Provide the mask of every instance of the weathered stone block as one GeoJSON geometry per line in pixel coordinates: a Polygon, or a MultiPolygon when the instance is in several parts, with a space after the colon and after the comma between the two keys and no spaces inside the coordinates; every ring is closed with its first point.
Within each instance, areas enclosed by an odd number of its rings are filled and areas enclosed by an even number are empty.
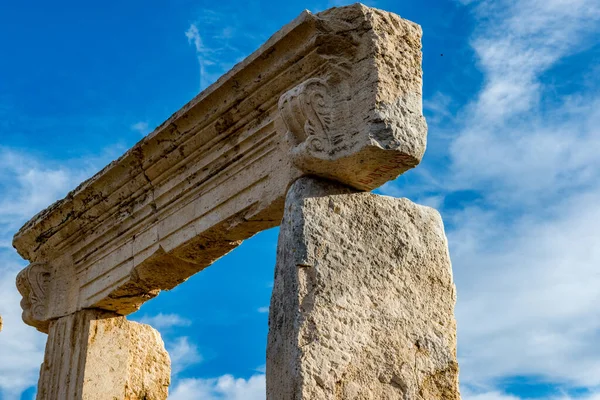
{"type": "Polygon", "coordinates": [[[315,15],[307,11],[272,36],[264,45],[214,83],[121,157],[53,205],[37,215],[15,235],[13,243],[18,252],[33,264],[20,280],[20,290],[28,300],[24,302],[24,321],[46,332],[49,321],[86,308],[99,308],[127,315],[164,289],[170,289],[204,268],[259,231],[279,225],[286,191],[295,178],[308,174],[336,180],[360,190],[372,190],[418,164],[425,150],[426,126],[421,107],[421,28],[393,14],[358,5],[331,9],[315,15]]]}
{"type": "Polygon", "coordinates": [[[99,310],[83,310],[71,315],[63,317],[51,322],[44,361],[41,368],[37,396],[37,400],[106,400],[110,399],[129,400],[163,400],[167,398],[170,379],[170,360],[159,333],[148,325],[127,321],[125,317],[99,310]]]}
{"type": "Polygon", "coordinates": [[[270,309],[267,360],[267,398],[273,400],[328,399],[400,399],[459,400],[456,352],[456,328],[454,316],[455,293],[447,244],[439,212],[403,199],[360,193],[334,183],[307,178],[295,182],[287,195],[284,218],[280,230],[274,286],[270,309]]]}

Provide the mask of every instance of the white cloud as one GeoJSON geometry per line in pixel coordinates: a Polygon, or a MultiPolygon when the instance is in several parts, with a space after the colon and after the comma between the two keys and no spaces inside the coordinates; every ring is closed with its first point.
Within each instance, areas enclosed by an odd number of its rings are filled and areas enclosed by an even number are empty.
{"type": "MultiPolygon", "coordinates": [[[[572,55],[600,42],[600,3],[594,0],[561,1],[557,0],[481,1],[474,4],[479,24],[472,41],[484,78],[484,84],[478,96],[462,110],[448,152],[450,161],[446,168],[422,173],[437,176],[439,192],[428,198],[443,203],[443,199],[460,190],[476,191],[481,200],[445,210],[446,221],[452,228],[448,232],[458,291],[457,311],[461,381],[468,385],[489,385],[506,376],[534,376],[557,384],[594,387],[600,384],[600,350],[595,346],[600,337],[600,312],[596,304],[600,294],[600,251],[597,246],[600,236],[600,163],[600,98],[594,88],[554,98],[552,86],[542,77],[553,73],[552,68],[572,55]]],[[[464,398],[481,400],[512,398],[493,391],[464,398]]],[[[444,106],[445,98],[439,96],[430,103],[435,107],[444,106]]],[[[383,189],[388,192],[401,191],[396,184],[383,189]]],[[[587,72],[582,64],[581,75],[587,72]]]]}
{"type": "MultiPolygon", "coordinates": [[[[21,319],[20,294],[16,291],[15,276],[27,263],[19,258],[11,246],[12,236],[24,222],[62,196],[95,171],[94,162],[89,160],[67,161],[60,165],[5,147],[0,147],[0,314],[3,318],[4,325],[0,337],[0,398],[8,400],[19,399],[23,391],[37,383],[39,368],[43,358],[46,335],[39,333],[33,328],[24,324],[21,319]]],[[[107,162],[99,159],[101,163],[107,162]]]]}
{"type": "MultiPolygon", "coordinates": [[[[490,391],[472,392],[468,390],[463,390],[460,397],[464,400],[521,400],[534,399],[532,398],[527,398],[506,394],[499,391],[490,391]]],[[[600,393],[596,392],[592,392],[574,397],[567,395],[560,395],[548,397],[547,400],[600,400],[600,393]]]]}
{"type": "Polygon", "coordinates": [[[600,326],[600,311],[597,306],[597,300],[600,295],[600,276],[597,271],[600,260],[600,230],[597,223],[600,218],[600,190],[571,197],[556,205],[551,215],[530,215],[508,224],[503,223],[501,212],[481,216],[479,210],[467,210],[456,215],[454,223],[460,227],[448,234],[459,287],[459,302],[457,308],[462,378],[469,383],[489,382],[501,376],[522,375],[542,376],[551,381],[582,386],[600,386],[600,350],[595,344],[599,338],[600,326]]]}
{"type": "Polygon", "coordinates": [[[265,307],[260,307],[256,310],[260,313],[268,313],[269,311],[269,306],[263,306],[265,307]]]}
{"type": "Polygon", "coordinates": [[[462,400],[520,400],[520,398],[511,395],[507,395],[497,391],[486,392],[482,393],[474,394],[467,392],[463,392],[461,395],[462,400]]]}
{"type": "Polygon", "coordinates": [[[435,125],[439,124],[448,118],[452,118],[452,113],[450,112],[450,108],[454,100],[449,96],[443,93],[437,92],[431,98],[423,99],[423,108],[429,115],[427,121],[429,125],[435,125]]]}
{"type": "Polygon", "coordinates": [[[191,24],[187,31],[185,33],[186,38],[187,36],[188,42],[188,43],[192,44],[193,43],[196,50],[196,52],[201,53],[204,51],[204,47],[202,43],[202,40],[200,36],[199,31],[196,25],[197,24],[191,24]]]}
{"type": "Polygon", "coordinates": [[[21,309],[19,305],[21,298],[15,287],[15,278],[17,273],[24,265],[11,262],[9,258],[5,256],[5,252],[0,251],[0,310],[0,314],[3,319],[3,328],[0,334],[0,398],[7,400],[19,400],[22,392],[37,382],[40,367],[43,357],[46,335],[39,333],[33,328],[24,324],[21,319],[21,309]]]}
{"type": "Polygon", "coordinates": [[[541,81],[541,76],[565,57],[599,42],[600,3],[595,0],[526,0],[518,1],[507,0],[494,2],[480,2],[476,10],[481,17],[481,24],[472,42],[485,76],[484,86],[476,100],[468,106],[463,128],[450,147],[456,186],[486,185],[498,186],[500,190],[519,190],[526,198],[544,191],[556,192],[581,183],[577,180],[565,179],[567,173],[578,179],[592,179],[592,171],[600,163],[592,150],[600,145],[600,139],[593,127],[600,119],[598,109],[600,98],[564,97],[561,104],[552,104],[545,97],[553,90],[541,81]],[[544,106],[553,108],[544,110],[539,102],[546,99],[544,106]],[[577,120],[582,114],[591,116],[582,120],[577,120]]]}
{"type": "Polygon", "coordinates": [[[24,222],[59,198],[63,196],[79,182],[88,176],[91,172],[86,168],[77,170],[47,162],[45,163],[34,157],[6,148],[0,147],[0,247],[10,247],[10,240],[13,234],[20,226],[24,222]]]}
{"type": "Polygon", "coordinates": [[[241,378],[235,378],[231,375],[224,375],[220,377],[212,379],[183,379],[179,381],[171,391],[170,400],[193,400],[197,399],[210,400],[264,400],[266,396],[265,376],[261,374],[255,375],[246,380],[241,378]]]}
{"type": "Polygon", "coordinates": [[[196,24],[191,24],[187,31],[185,33],[189,43],[194,45],[200,69],[200,86],[201,90],[205,88],[217,78],[221,74],[209,74],[208,70],[210,66],[214,65],[216,63],[212,59],[213,50],[204,46],[199,30],[196,24]]]}
{"type": "Polygon", "coordinates": [[[592,393],[581,396],[571,397],[573,396],[566,395],[553,397],[551,400],[600,400],[600,392],[592,392],[592,393]]]}
{"type": "Polygon", "coordinates": [[[190,342],[188,337],[180,337],[173,341],[166,344],[167,350],[171,359],[171,366],[172,374],[176,375],[191,365],[201,362],[202,358],[196,345],[190,342]]]}
{"type": "Polygon", "coordinates": [[[139,319],[139,322],[150,325],[156,329],[160,331],[165,330],[176,327],[182,327],[191,325],[191,321],[177,314],[172,313],[168,314],[159,313],[159,314],[152,316],[144,316],[139,319]]]}
{"type": "Polygon", "coordinates": [[[196,21],[191,24],[185,33],[188,43],[194,47],[200,70],[200,90],[204,89],[214,82],[235,64],[243,60],[248,53],[239,49],[245,40],[252,40],[256,45],[249,48],[256,47],[265,40],[256,36],[257,32],[245,31],[240,33],[241,22],[236,17],[235,13],[226,14],[210,10],[204,8],[196,21]]]}
{"type": "Polygon", "coordinates": [[[131,126],[132,130],[137,132],[141,135],[144,136],[148,134],[149,132],[149,126],[148,122],[144,121],[139,121],[131,126]]]}

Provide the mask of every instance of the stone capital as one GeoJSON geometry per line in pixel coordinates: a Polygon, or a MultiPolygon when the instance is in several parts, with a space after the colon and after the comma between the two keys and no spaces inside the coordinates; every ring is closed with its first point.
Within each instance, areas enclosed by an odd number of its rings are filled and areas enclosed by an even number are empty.
{"type": "Polygon", "coordinates": [[[23,321],[28,324],[35,327],[40,331],[48,333],[48,323],[47,319],[48,305],[48,290],[50,282],[50,270],[48,264],[40,262],[35,262],[30,264],[17,275],[16,282],[17,289],[22,296],[21,305],[23,311],[22,316],[23,321]]]}

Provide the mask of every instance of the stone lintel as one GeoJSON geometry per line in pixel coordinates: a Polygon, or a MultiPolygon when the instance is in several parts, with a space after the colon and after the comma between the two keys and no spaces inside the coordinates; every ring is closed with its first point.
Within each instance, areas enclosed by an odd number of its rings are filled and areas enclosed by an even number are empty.
{"type": "Polygon", "coordinates": [[[302,175],[315,175],[342,182],[358,190],[372,190],[418,164],[425,150],[426,128],[421,106],[421,28],[393,14],[356,4],[313,14],[307,11],[276,33],[260,48],[209,87],[122,156],[59,201],[34,217],[14,236],[13,245],[32,264],[19,286],[27,299],[24,316],[26,322],[46,331],[48,321],[87,308],[99,308],[125,315],[134,311],[145,301],[178,284],[210,264],[259,231],[280,225],[286,190],[293,181],[302,175]]]}
{"type": "Polygon", "coordinates": [[[50,322],[49,332],[44,361],[41,367],[36,400],[99,400],[116,399],[139,400],[167,400],[170,377],[170,360],[159,333],[148,325],[127,321],[125,317],[109,312],[89,309],[77,312],[50,322]]]}
{"type": "Polygon", "coordinates": [[[267,399],[345,399],[459,400],[458,367],[456,356],[456,326],[453,312],[456,297],[444,228],[439,213],[432,208],[416,205],[408,200],[351,191],[341,185],[310,178],[300,178],[290,189],[280,230],[273,293],[270,307],[267,355],[267,399]]]}

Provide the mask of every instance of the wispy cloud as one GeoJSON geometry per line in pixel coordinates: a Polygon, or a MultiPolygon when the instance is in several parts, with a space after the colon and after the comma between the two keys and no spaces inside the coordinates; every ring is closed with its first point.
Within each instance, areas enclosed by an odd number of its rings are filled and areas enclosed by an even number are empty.
{"type": "Polygon", "coordinates": [[[475,9],[481,23],[472,42],[485,77],[484,86],[476,100],[467,106],[463,126],[450,148],[455,184],[462,186],[487,184],[503,190],[507,186],[518,190],[527,197],[547,191],[555,192],[580,183],[565,178],[565,174],[588,179],[589,175],[578,175],[578,171],[596,164],[598,159],[588,150],[599,144],[599,140],[589,123],[596,119],[594,107],[580,107],[590,101],[595,103],[599,100],[594,96],[583,99],[575,94],[558,99],[551,99],[553,89],[542,81],[541,77],[561,60],[598,42],[598,24],[600,20],[600,3],[593,0],[564,1],[556,0],[508,0],[495,2],[479,2],[475,9]],[[590,112],[591,116],[583,121],[575,119],[590,112]]]}
{"type": "Polygon", "coordinates": [[[171,313],[167,314],[160,313],[153,316],[149,316],[145,315],[139,319],[139,322],[150,325],[158,330],[168,330],[175,327],[183,327],[190,326],[192,321],[179,315],[171,313]]]}
{"type": "Polygon", "coordinates": [[[238,12],[225,13],[225,11],[219,11],[203,9],[185,32],[189,45],[194,48],[199,66],[200,72],[200,90],[204,89],[233,67],[237,63],[241,61],[249,54],[261,45],[271,32],[268,23],[264,24],[265,31],[254,26],[245,30],[245,21],[238,12]]]}
{"type": "Polygon", "coordinates": [[[178,382],[171,392],[169,399],[174,400],[193,400],[197,399],[210,400],[264,400],[266,391],[265,376],[262,374],[253,376],[248,379],[236,378],[231,375],[224,375],[220,377],[211,379],[183,379],[178,382]]]}
{"type": "Polygon", "coordinates": [[[213,55],[211,50],[206,48],[204,45],[197,25],[193,22],[185,33],[189,43],[194,45],[200,69],[200,83],[201,89],[205,88],[214,80],[208,73],[208,68],[215,63],[211,60],[213,55]]]}
{"type": "MultiPolygon", "coordinates": [[[[487,391],[476,393],[471,392],[467,390],[460,394],[463,400],[530,400],[534,398],[528,398],[512,395],[508,395],[498,391],[487,391]]],[[[549,397],[545,397],[546,400],[600,400],[600,393],[594,392],[573,397],[565,394],[561,394],[549,397]]]]}
{"type": "Polygon", "coordinates": [[[197,21],[191,24],[185,34],[189,44],[193,46],[195,50],[200,70],[200,90],[204,89],[216,80],[236,63],[240,61],[245,55],[237,46],[233,45],[237,31],[234,24],[232,24],[231,17],[227,17],[218,12],[209,10],[203,10],[197,21]]]}
{"type": "Polygon", "coordinates": [[[85,178],[91,172],[73,170],[55,162],[46,162],[25,153],[6,148],[0,147],[0,186],[2,190],[0,198],[0,224],[7,223],[13,224],[22,222],[23,220],[32,216],[72,189],[78,180],[85,178]]]}
{"type": "Polygon", "coordinates": [[[139,121],[131,126],[131,129],[136,132],[143,136],[147,135],[150,131],[149,130],[149,126],[148,122],[144,121],[139,121]]]}
{"type": "Polygon", "coordinates": [[[468,392],[469,391],[461,393],[461,398],[464,400],[522,400],[518,397],[501,393],[497,391],[485,392],[475,394],[468,392]]]}
{"type": "Polygon", "coordinates": [[[175,340],[167,343],[167,350],[170,356],[172,365],[171,369],[173,375],[176,375],[191,365],[201,362],[202,358],[198,350],[197,346],[186,337],[179,337],[175,340]]]}

